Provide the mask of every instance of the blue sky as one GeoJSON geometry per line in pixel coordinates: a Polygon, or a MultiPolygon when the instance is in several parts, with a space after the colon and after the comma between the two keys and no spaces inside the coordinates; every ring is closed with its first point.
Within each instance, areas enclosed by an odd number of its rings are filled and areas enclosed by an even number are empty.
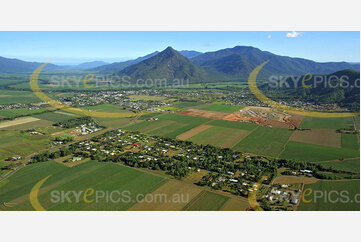
{"type": "Polygon", "coordinates": [[[244,31],[238,32],[204,32],[200,31],[178,32],[146,32],[0,32],[0,56],[11,58],[18,58],[23,60],[44,62],[50,60],[54,63],[63,64],[74,64],[87,61],[100,60],[111,62],[131,59],[148,54],[157,50],[161,51],[169,45],[178,50],[194,50],[204,52],[234,47],[238,45],[253,46],[277,54],[305,58],[321,62],[332,61],[360,62],[360,32],[299,31],[255,32],[244,31]]]}

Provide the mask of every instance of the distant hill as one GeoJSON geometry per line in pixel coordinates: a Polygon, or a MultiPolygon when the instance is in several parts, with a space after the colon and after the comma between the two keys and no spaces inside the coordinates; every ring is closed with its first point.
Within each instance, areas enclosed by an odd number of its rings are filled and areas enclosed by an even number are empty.
{"type": "Polygon", "coordinates": [[[192,58],[200,55],[204,53],[196,51],[194,51],[190,50],[192,51],[186,50],[181,50],[183,51],[179,51],[177,52],[184,56],[188,58],[192,58]]]}
{"type": "Polygon", "coordinates": [[[110,64],[110,63],[102,61],[94,61],[90,62],[85,62],[75,66],[73,66],[73,69],[77,69],[84,70],[94,68],[101,66],[110,64]]]}
{"type": "Polygon", "coordinates": [[[169,82],[175,79],[184,80],[188,80],[191,82],[201,82],[206,80],[209,74],[202,68],[198,66],[172,48],[173,47],[168,47],[163,51],[152,57],[136,64],[130,66],[126,68],[119,72],[120,75],[125,75],[130,76],[133,80],[140,79],[146,79],[150,78],[157,79],[161,79],[166,78],[169,82]]]}
{"type": "MultiPolygon", "coordinates": [[[[30,62],[24,61],[17,59],[13,59],[2,57],[0,57],[0,72],[5,73],[25,72],[32,72],[41,65],[44,63],[34,62],[30,62]]],[[[59,66],[53,64],[49,64],[43,69],[46,70],[50,70],[59,68],[59,66]]]]}
{"type": "Polygon", "coordinates": [[[346,107],[354,111],[359,112],[360,106],[360,72],[348,69],[347,70],[343,70],[330,74],[323,75],[321,74],[313,75],[313,78],[304,83],[307,85],[313,84],[309,89],[302,86],[302,76],[296,81],[290,77],[285,81],[289,84],[285,84],[280,87],[274,88],[270,87],[267,83],[260,86],[260,87],[265,93],[281,97],[285,97],[290,99],[306,101],[311,101],[320,104],[337,104],[342,107],[346,107]]]}
{"type": "MultiPolygon", "coordinates": [[[[102,73],[116,73],[120,71],[129,66],[136,64],[140,62],[156,55],[160,52],[156,51],[152,53],[142,57],[137,58],[137,59],[120,62],[117,62],[109,64],[105,64],[101,66],[87,68],[91,71],[98,71],[102,73]]],[[[181,50],[183,51],[179,51],[179,53],[188,58],[193,58],[203,53],[195,51],[181,50]]]]}
{"type": "Polygon", "coordinates": [[[106,73],[111,74],[116,73],[122,70],[127,67],[138,63],[149,58],[158,54],[160,52],[156,51],[152,53],[142,57],[137,58],[137,59],[125,61],[123,62],[117,62],[105,65],[100,66],[93,68],[89,68],[90,71],[98,71],[101,73],[106,73]]]}
{"type": "Polygon", "coordinates": [[[306,73],[311,73],[326,74],[335,72],[340,70],[347,69],[360,70],[360,64],[352,64],[345,62],[332,62],[320,63],[306,59],[283,56],[278,55],[252,47],[242,46],[235,46],[237,47],[224,49],[213,52],[208,52],[197,56],[191,59],[193,62],[207,69],[212,69],[234,77],[243,78],[247,78],[253,68],[270,59],[270,61],[262,70],[258,76],[265,78],[273,74],[294,75],[302,75],[306,73]]]}

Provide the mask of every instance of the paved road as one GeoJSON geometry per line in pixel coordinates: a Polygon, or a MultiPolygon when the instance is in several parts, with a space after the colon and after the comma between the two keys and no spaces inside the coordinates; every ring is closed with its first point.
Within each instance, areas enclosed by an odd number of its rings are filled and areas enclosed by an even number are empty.
{"type": "Polygon", "coordinates": [[[20,169],[28,164],[31,160],[29,160],[25,162],[24,163],[13,170],[9,173],[4,176],[5,177],[0,178],[0,182],[1,182],[7,178],[20,169]]]}

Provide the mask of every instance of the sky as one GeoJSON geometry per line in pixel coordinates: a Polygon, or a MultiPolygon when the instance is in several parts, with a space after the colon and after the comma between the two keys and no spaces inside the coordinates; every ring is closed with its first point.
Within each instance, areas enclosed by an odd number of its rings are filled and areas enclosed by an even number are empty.
{"type": "Polygon", "coordinates": [[[209,32],[202,31],[176,32],[153,32],[149,31],[135,32],[87,32],[83,31],[65,32],[37,32],[26,31],[22,32],[0,32],[0,56],[8,58],[17,58],[21,60],[43,62],[50,60],[55,64],[76,64],[91,61],[100,61],[113,62],[131,59],[146,55],[155,51],[161,51],[170,45],[177,50],[194,50],[202,52],[212,51],[237,46],[252,46],[276,54],[309,59],[320,62],[337,61],[360,62],[360,32],[331,31],[279,31],[275,32],[269,31],[209,32]]]}

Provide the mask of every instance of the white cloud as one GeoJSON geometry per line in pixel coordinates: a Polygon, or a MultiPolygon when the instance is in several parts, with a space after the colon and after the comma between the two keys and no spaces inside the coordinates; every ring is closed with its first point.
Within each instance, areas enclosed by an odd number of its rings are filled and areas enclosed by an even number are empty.
{"type": "Polygon", "coordinates": [[[272,37],[272,35],[270,33],[268,36],[268,39],[271,39],[272,37]]]}
{"type": "Polygon", "coordinates": [[[303,35],[303,34],[304,33],[300,32],[293,31],[286,34],[287,39],[288,38],[294,38],[299,37],[303,35]]]}

